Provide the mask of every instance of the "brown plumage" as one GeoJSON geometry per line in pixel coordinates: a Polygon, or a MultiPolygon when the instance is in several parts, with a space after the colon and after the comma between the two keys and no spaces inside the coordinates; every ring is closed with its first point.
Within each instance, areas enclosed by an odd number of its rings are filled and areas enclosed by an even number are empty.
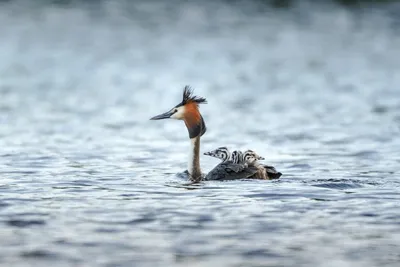
{"type": "Polygon", "coordinates": [[[265,165],[257,163],[249,166],[253,166],[257,168],[257,172],[252,176],[248,178],[252,179],[262,179],[267,180],[278,179],[281,177],[282,173],[279,172],[272,166],[265,165]]]}
{"type": "Polygon", "coordinates": [[[185,108],[185,112],[183,116],[183,119],[187,128],[193,128],[200,124],[201,124],[201,119],[202,119],[199,111],[198,104],[195,102],[190,102],[184,105],[185,108]]]}
{"type": "Polygon", "coordinates": [[[193,138],[199,135],[201,136],[207,131],[206,126],[202,116],[201,115],[199,109],[199,104],[205,104],[208,102],[205,98],[193,95],[193,89],[189,86],[185,86],[183,93],[183,97],[182,102],[175,107],[184,107],[184,111],[183,118],[185,124],[189,132],[189,138],[193,138]]]}

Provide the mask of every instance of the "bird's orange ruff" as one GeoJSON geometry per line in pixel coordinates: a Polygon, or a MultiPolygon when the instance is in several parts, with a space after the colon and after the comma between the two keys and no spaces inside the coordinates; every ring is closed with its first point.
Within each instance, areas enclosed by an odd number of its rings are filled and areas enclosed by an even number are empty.
{"type": "Polygon", "coordinates": [[[187,128],[191,129],[196,127],[197,126],[201,123],[201,116],[198,108],[198,104],[197,103],[193,101],[186,103],[185,106],[184,121],[187,127],[187,128]]]}

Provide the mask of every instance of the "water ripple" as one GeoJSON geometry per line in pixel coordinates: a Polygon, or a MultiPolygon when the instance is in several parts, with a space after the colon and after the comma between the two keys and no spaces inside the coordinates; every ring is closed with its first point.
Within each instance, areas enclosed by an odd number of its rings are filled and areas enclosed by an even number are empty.
{"type": "Polygon", "coordinates": [[[44,225],[45,223],[45,221],[41,220],[26,220],[16,219],[12,219],[5,222],[8,226],[15,227],[20,227],[22,228],[37,225],[44,225]]]}

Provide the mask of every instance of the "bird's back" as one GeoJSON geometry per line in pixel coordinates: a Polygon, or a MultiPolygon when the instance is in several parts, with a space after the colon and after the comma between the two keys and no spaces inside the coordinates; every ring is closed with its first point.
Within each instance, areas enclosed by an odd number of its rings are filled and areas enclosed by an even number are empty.
{"type": "Polygon", "coordinates": [[[281,177],[282,173],[277,171],[274,166],[264,165],[263,164],[260,166],[264,167],[264,168],[269,179],[279,179],[281,177]]]}
{"type": "Polygon", "coordinates": [[[253,175],[258,171],[257,167],[251,166],[246,166],[242,164],[233,163],[232,161],[226,161],[228,162],[223,162],[219,164],[215,167],[205,176],[205,180],[227,180],[244,179],[249,177],[253,175]]]}

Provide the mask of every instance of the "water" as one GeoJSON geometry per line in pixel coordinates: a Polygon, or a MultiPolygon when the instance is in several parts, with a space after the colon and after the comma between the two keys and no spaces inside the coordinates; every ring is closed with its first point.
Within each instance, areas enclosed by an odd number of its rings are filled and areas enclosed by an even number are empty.
{"type": "MultiPolygon", "coordinates": [[[[400,82],[400,41],[397,16],[398,4],[348,9],[329,4],[308,6],[304,1],[290,10],[269,9],[255,3],[156,2],[138,2],[134,5],[123,1],[79,2],[57,5],[13,1],[1,3],[0,14],[0,219],[0,266],[353,266],[396,266],[400,260],[399,166],[400,160],[400,98],[398,86],[400,82]],[[207,98],[209,103],[200,107],[209,130],[202,139],[202,152],[224,145],[238,149],[253,148],[284,174],[278,181],[248,181],[210,182],[188,186],[177,174],[185,169],[189,144],[187,131],[181,121],[148,121],[151,117],[167,110],[179,102],[184,84],[193,85],[196,93],[207,98]]],[[[204,172],[209,170],[219,161],[204,155],[200,160],[204,172]]]]}

